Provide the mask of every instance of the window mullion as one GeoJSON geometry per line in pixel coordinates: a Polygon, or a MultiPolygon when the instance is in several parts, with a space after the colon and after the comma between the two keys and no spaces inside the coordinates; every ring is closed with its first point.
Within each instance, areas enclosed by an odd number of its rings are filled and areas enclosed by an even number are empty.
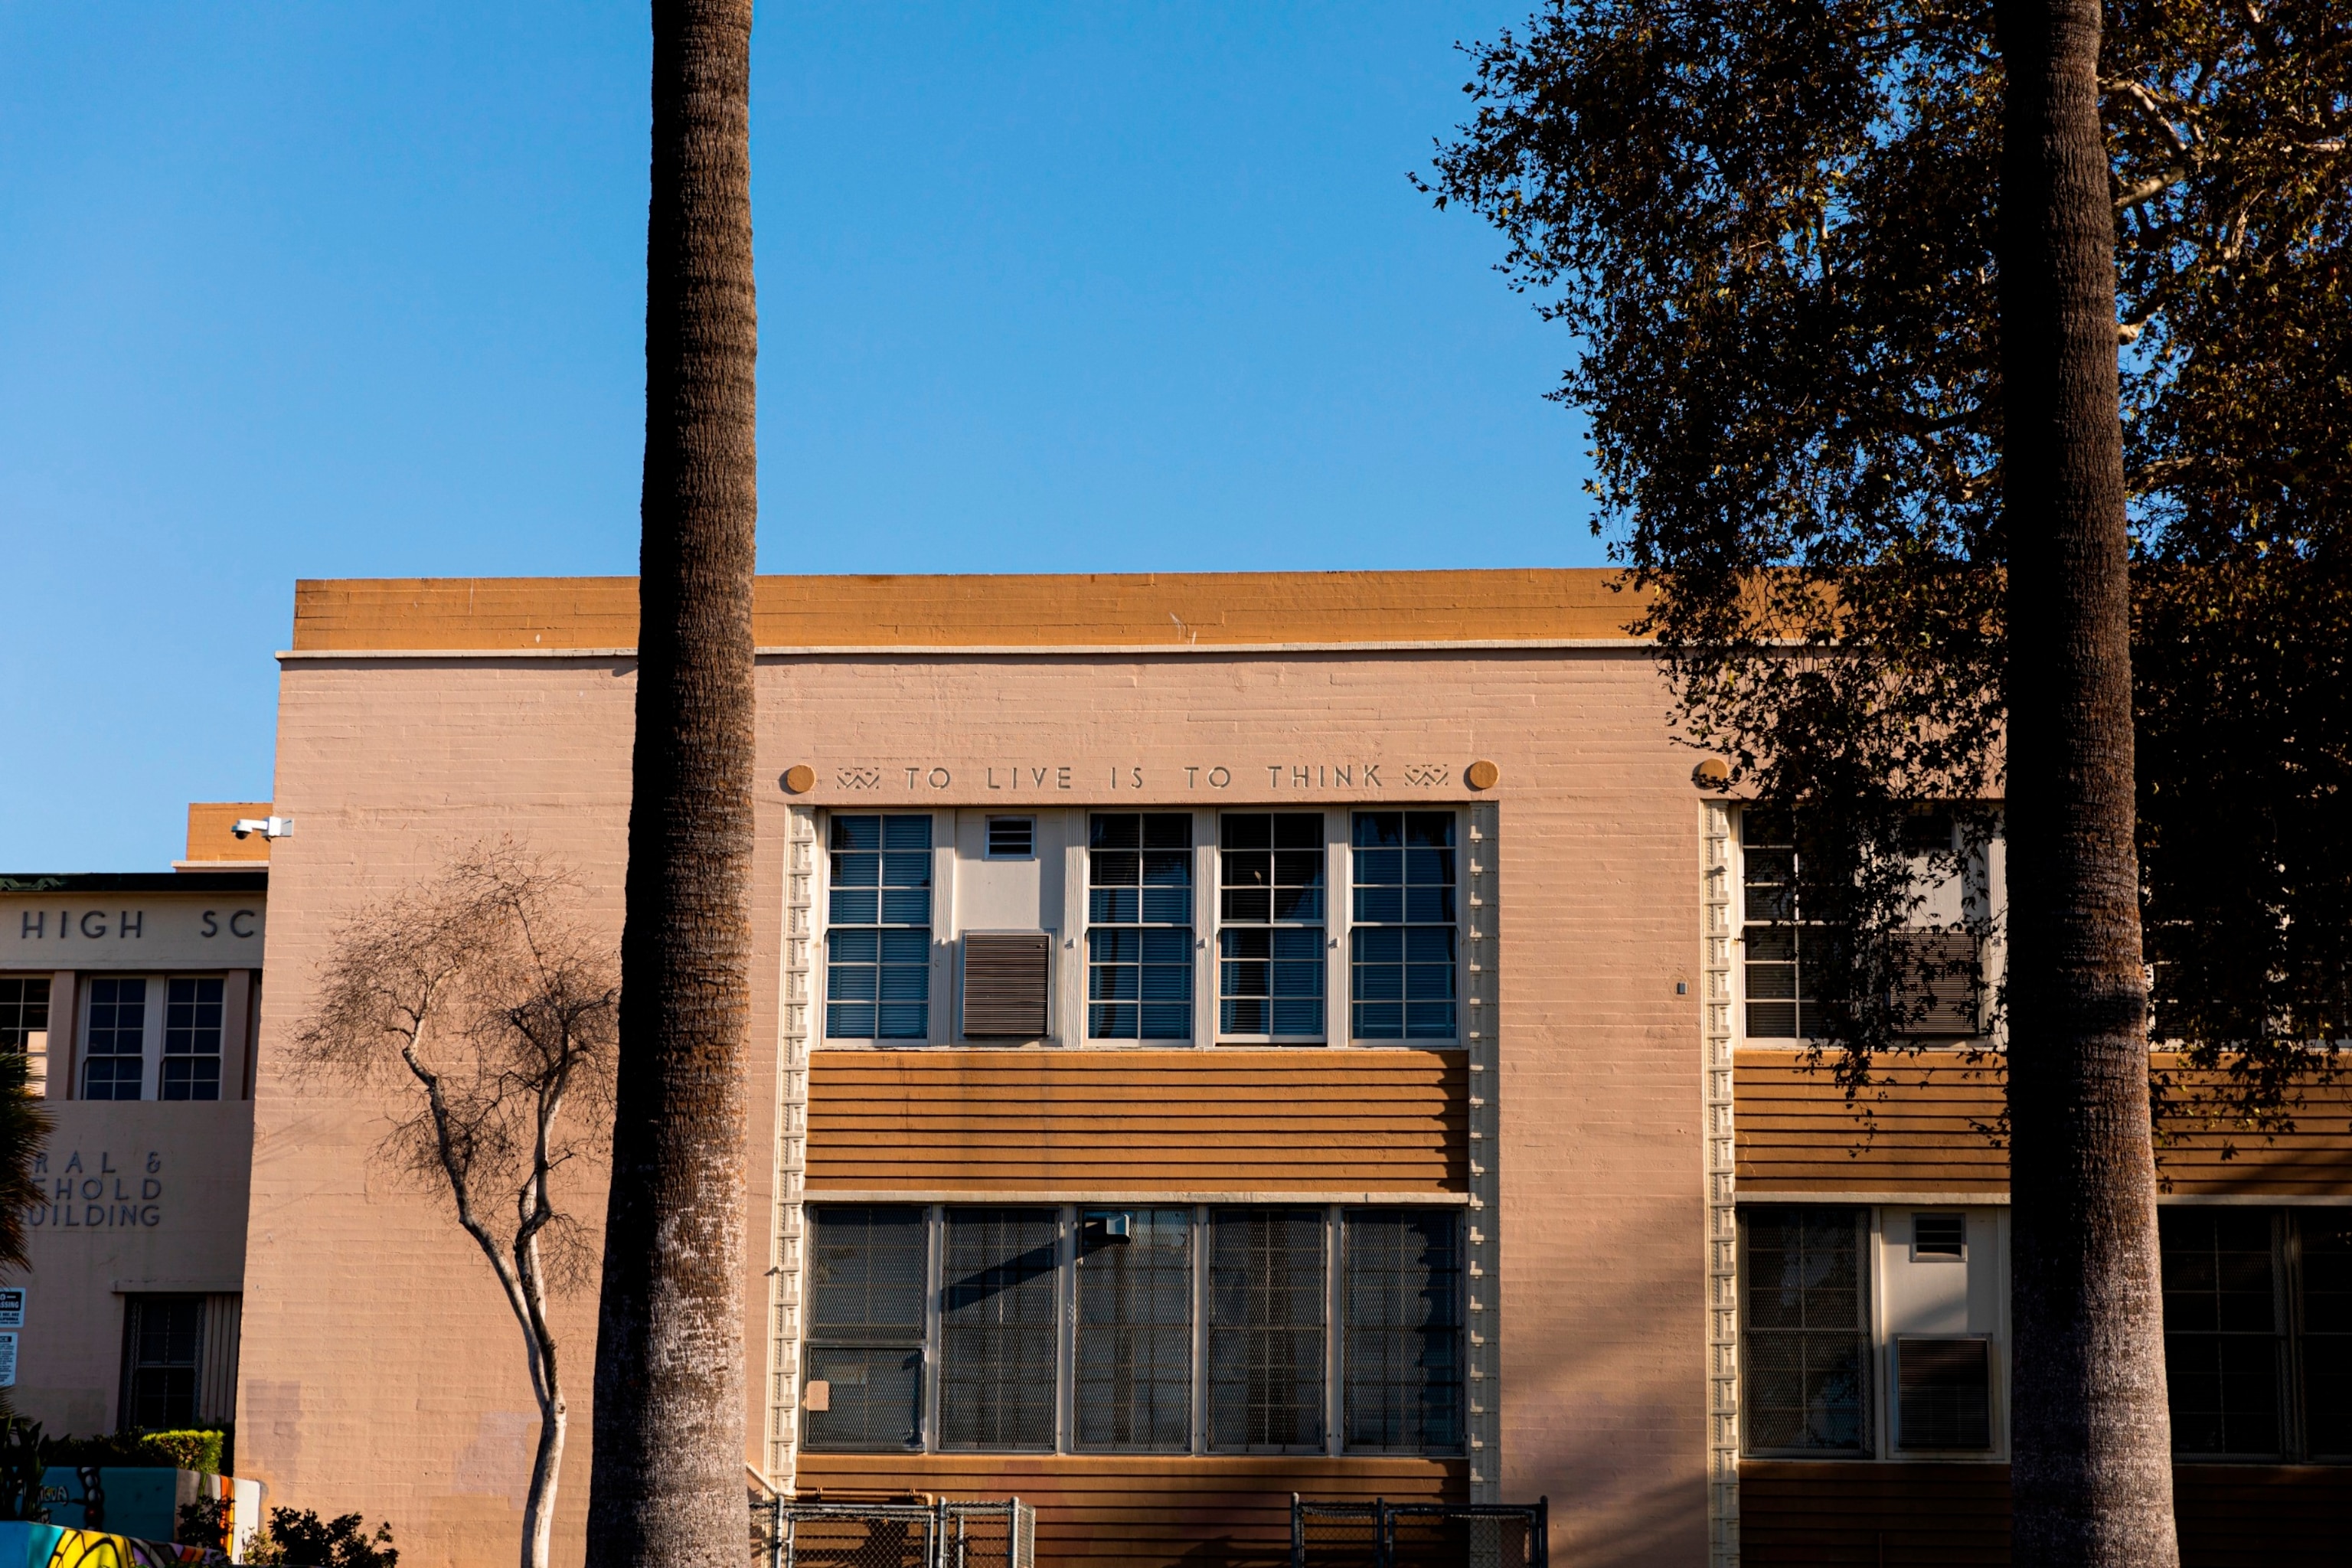
{"type": "Polygon", "coordinates": [[[1344,1307],[1344,1267],[1341,1210],[1334,1205],[1325,1210],[1325,1270],[1326,1278],[1324,1369],[1325,1393],[1325,1454],[1336,1457],[1343,1452],[1344,1393],[1342,1348],[1344,1307]]]}
{"type": "Polygon", "coordinates": [[[1191,1431],[1190,1451],[1196,1456],[1208,1452],[1208,1323],[1210,1306],[1208,1283],[1209,1210],[1205,1205],[1194,1205],[1192,1211],[1192,1300],[1191,1431]]]}
{"type": "Polygon", "coordinates": [[[940,1386],[943,1380],[942,1332],[943,1327],[941,1308],[944,1287],[944,1205],[926,1205],[926,1268],[923,1415],[922,1451],[935,1453],[940,1451],[940,1386]]]}

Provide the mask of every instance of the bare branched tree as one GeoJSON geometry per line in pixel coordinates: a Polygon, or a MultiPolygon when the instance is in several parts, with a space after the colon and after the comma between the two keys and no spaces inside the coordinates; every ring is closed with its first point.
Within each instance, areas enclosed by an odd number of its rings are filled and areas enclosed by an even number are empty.
{"type": "Polygon", "coordinates": [[[393,1089],[395,1103],[379,1152],[403,1173],[451,1199],[457,1221],[487,1258],[520,1330],[541,1425],[525,1507],[521,1568],[546,1568],[568,1411],[549,1299],[594,1278],[597,1250],[554,1191],[565,1166],[602,1158],[608,1136],[618,987],[614,946],[567,911],[577,889],[556,864],[502,841],[467,851],[435,879],[362,909],[340,933],[321,970],[318,1002],[293,1041],[296,1069],[308,1076],[393,1089]]]}

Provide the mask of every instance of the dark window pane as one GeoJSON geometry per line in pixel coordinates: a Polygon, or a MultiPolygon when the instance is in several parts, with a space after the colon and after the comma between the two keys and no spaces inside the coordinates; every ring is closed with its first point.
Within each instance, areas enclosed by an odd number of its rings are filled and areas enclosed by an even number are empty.
{"type": "Polygon", "coordinates": [[[1052,1449],[1055,1440],[1056,1216],[1049,1208],[950,1209],[944,1236],[940,1359],[940,1447],[954,1449],[1052,1449]]]}
{"type": "Polygon", "coordinates": [[[1863,1454],[1868,1446],[1868,1340],[1858,1215],[1849,1208],[1773,1207],[1740,1211],[1744,1304],[1741,1335],[1742,1413],[1748,1451],[1863,1454]]]}
{"type": "Polygon", "coordinates": [[[1991,1447],[1990,1342],[1973,1338],[1937,1339],[1902,1337],[1896,1342],[1897,1442],[1905,1451],[1982,1450],[1991,1447]]]}
{"type": "Polygon", "coordinates": [[[137,1100],[142,1092],[147,982],[144,978],[101,977],[91,980],[87,1034],[84,1043],[84,1098],[95,1100],[137,1100]]]}
{"type": "Polygon", "coordinates": [[[1444,1040],[1457,1036],[1455,960],[1455,865],[1453,813],[1354,813],[1351,897],[1354,920],[1350,956],[1351,1028],[1354,1038],[1444,1040]]]}
{"type": "Polygon", "coordinates": [[[1077,1318],[1076,1345],[1076,1446],[1087,1450],[1184,1452],[1191,1447],[1192,1294],[1192,1212],[1179,1208],[1086,1212],[1077,1238],[1077,1318]]]}
{"type": "Polygon", "coordinates": [[[200,1296],[131,1296],[125,1299],[125,1382],[121,1424],[125,1430],[184,1428],[194,1425],[197,1416],[204,1336],[205,1301],[200,1296]]]}
{"type": "Polygon", "coordinates": [[[1406,1208],[1349,1211],[1345,1217],[1344,1442],[1350,1452],[1454,1453],[1462,1447],[1462,1376],[1460,1217],[1452,1212],[1406,1208]]]}
{"type": "Polygon", "coordinates": [[[2273,1455],[2282,1449],[2280,1370],[2284,1352],[2273,1216],[2265,1209],[2164,1207],[2160,1212],[2166,1354],[2174,1450],[2184,1455],[2273,1455]]]}
{"type": "Polygon", "coordinates": [[[1218,1451],[1264,1450],[1320,1452],[1324,1446],[1325,1260],[1320,1209],[1219,1209],[1210,1220],[1209,1446],[1218,1451]]]}
{"type": "Polygon", "coordinates": [[[829,1384],[829,1409],[807,1412],[806,1439],[811,1448],[859,1451],[888,1450],[919,1446],[923,1336],[928,1270],[928,1239],[924,1211],[915,1206],[818,1205],[809,1210],[809,1340],[805,1376],[829,1384]]]}
{"type": "Polygon", "coordinates": [[[1191,1039],[1194,964],[1191,816],[1183,813],[1148,814],[1094,814],[1089,820],[1088,993],[1087,1034],[1090,1038],[1191,1039]]]}

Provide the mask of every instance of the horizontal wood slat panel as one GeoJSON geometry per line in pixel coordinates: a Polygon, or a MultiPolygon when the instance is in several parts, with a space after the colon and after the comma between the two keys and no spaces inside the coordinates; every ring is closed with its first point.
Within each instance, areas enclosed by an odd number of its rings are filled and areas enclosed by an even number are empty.
{"type": "MultiPolygon", "coordinates": [[[[1741,1555],[1750,1567],[1903,1564],[1932,1568],[2002,1568],[2011,1562],[2009,1474],[2006,1465],[1827,1463],[1748,1460],[1740,1465],[1741,1555]]],[[[2175,1510],[2183,1568],[2300,1568],[2341,1563],[2352,1531],[2352,1468],[2338,1466],[2185,1465],[2174,1468],[2175,1510]]]]}
{"type": "Polygon", "coordinates": [[[1465,1460],[1255,1456],[1246,1457],[935,1455],[853,1456],[803,1452],[797,1464],[799,1495],[911,1491],[957,1498],[1001,1499],[1015,1495],[1036,1507],[1037,1562],[1042,1564],[1132,1564],[1143,1568],[1214,1563],[1221,1568],[1281,1568],[1288,1563],[1289,1496],[1356,1500],[1465,1501],[1469,1494],[1465,1460]]]}
{"type": "MultiPolygon", "coordinates": [[[[1809,1073],[1792,1051],[1749,1048],[1736,1053],[1735,1116],[1738,1181],[1744,1195],[1840,1192],[2006,1192],[2007,1155],[1981,1128],[2000,1115],[2002,1089],[1997,1059],[1970,1064],[1958,1052],[1922,1053],[1881,1063],[1882,1085],[1847,1102],[1827,1068],[1809,1073]]],[[[2352,1082],[2309,1088],[2294,1131],[2267,1143],[2259,1137],[2180,1123],[2167,1127],[2158,1159],[2175,1195],[2339,1195],[2352,1191],[2352,1082]]],[[[2159,1055],[2158,1067],[2174,1068],[2177,1058],[2159,1055]]]]}
{"type": "Polygon", "coordinates": [[[1430,1051],[1227,1048],[1219,1051],[960,1050],[818,1052],[811,1056],[807,1191],[1332,1191],[1359,1188],[1408,1195],[1461,1192],[1466,1187],[1466,1064],[1458,1054],[1430,1051]]]}

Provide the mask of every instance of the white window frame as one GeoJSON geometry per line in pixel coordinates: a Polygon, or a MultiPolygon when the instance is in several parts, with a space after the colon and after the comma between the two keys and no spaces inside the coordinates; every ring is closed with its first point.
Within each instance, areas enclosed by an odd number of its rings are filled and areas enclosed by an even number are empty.
{"type": "MultiPolygon", "coordinates": [[[[1334,962],[1347,917],[1338,908],[1343,900],[1351,901],[1351,892],[1339,878],[1346,872],[1345,840],[1349,817],[1345,808],[1271,805],[1223,807],[1209,814],[1207,871],[1212,902],[1205,939],[1199,944],[1205,951],[1206,994],[1211,1011],[1206,1033],[1209,1045],[1313,1049],[1346,1041],[1348,1027],[1333,1027],[1335,988],[1344,1007],[1346,989],[1333,985],[1333,971],[1346,967],[1334,962]],[[1223,821],[1226,816],[1277,815],[1302,816],[1319,815],[1323,820],[1325,916],[1323,921],[1324,1028],[1318,1036],[1227,1035],[1221,1030],[1223,910],[1223,821]]],[[[1236,929],[1261,930],[1281,929],[1269,923],[1236,922],[1236,929]]]]}
{"type": "Polygon", "coordinates": [[[904,1050],[956,1043],[954,1008],[941,1004],[957,979],[951,917],[956,852],[953,813],[926,808],[895,809],[877,805],[870,807],[829,807],[816,813],[815,866],[812,896],[812,1005],[814,1015],[810,1033],[811,1049],[904,1050]],[[926,1034],[921,1039],[829,1035],[827,1006],[830,984],[831,822],[835,816],[928,816],[931,821],[932,872],[926,1034]]]}
{"type": "Polygon", "coordinates": [[[1466,1046],[1465,1016],[1468,1006],[1467,975],[1469,917],[1469,809],[1459,803],[1401,804],[1357,803],[1332,810],[1334,879],[1339,907],[1336,910],[1326,955],[1332,977],[1326,1020],[1332,1040],[1360,1049],[1461,1049],[1466,1046]],[[1359,811],[1448,812],[1455,819],[1454,1034],[1449,1038],[1359,1038],[1354,1032],[1353,994],[1354,870],[1352,817],[1359,811]],[[1344,1020],[1339,1026],[1328,1026],[1330,1016],[1344,1020]]]}

